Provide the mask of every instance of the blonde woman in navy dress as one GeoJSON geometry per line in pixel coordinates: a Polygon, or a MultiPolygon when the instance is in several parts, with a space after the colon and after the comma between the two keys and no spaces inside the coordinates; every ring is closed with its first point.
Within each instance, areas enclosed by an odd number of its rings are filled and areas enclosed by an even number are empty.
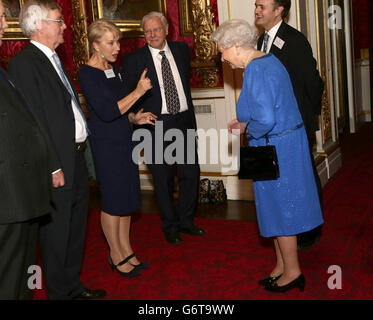
{"type": "Polygon", "coordinates": [[[92,23],[88,30],[88,36],[91,56],[87,64],[83,66],[79,73],[79,84],[87,102],[87,106],[90,111],[89,127],[91,135],[90,140],[102,197],[101,225],[110,249],[109,263],[113,270],[118,271],[120,275],[128,277],[135,277],[139,275],[141,270],[146,269],[148,265],[138,260],[131,247],[130,240],[131,213],[140,207],[140,187],[138,167],[132,160],[132,152],[134,145],[132,141],[132,129],[130,124],[153,124],[157,117],[151,113],[143,113],[142,110],[135,114],[129,111],[132,105],[152,87],[150,81],[146,76],[146,69],[142,74],[135,90],[129,94],[125,92],[121,75],[118,67],[112,64],[116,61],[120,48],[120,30],[113,24],[104,20],[99,20],[92,23]]]}
{"type": "Polygon", "coordinates": [[[297,235],[313,229],[323,223],[320,205],[309,152],[307,137],[288,73],[280,61],[274,55],[255,50],[258,34],[257,29],[244,20],[230,20],[220,25],[218,29],[214,32],[213,37],[222,55],[222,61],[226,62],[233,68],[244,68],[244,80],[241,93],[236,108],[237,118],[228,124],[229,130],[238,129],[242,135],[248,122],[247,133],[251,146],[265,146],[265,135],[269,136],[270,143],[276,146],[279,164],[280,177],[276,180],[254,182],[255,201],[259,228],[262,237],[273,237],[277,263],[275,267],[268,276],[258,282],[269,291],[278,292],[285,292],[294,288],[304,290],[305,278],[300,269],[297,252],[297,235]]]}

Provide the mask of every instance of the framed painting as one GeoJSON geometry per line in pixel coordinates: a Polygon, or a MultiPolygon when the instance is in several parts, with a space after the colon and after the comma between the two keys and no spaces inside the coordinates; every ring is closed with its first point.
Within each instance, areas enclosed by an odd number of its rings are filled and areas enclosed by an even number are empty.
{"type": "Polygon", "coordinates": [[[92,5],[93,19],[95,20],[103,18],[109,20],[119,27],[125,37],[137,37],[144,36],[141,27],[141,21],[143,16],[152,11],[158,11],[166,15],[166,0],[91,0],[92,5]]]}
{"type": "Polygon", "coordinates": [[[179,15],[180,29],[181,35],[186,36],[191,36],[193,35],[192,16],[192,12],[190,0],[178,0],[179,2],[179,15]]]}
{"type": "Polygon", "coordinates": [[[23,34],[19,24],[18,18],[20,10],[23,5],[25,1],[26,0],[2,0],[3,5],[5,10],[5,14],[8,26],[9,27],[5,30],[3,40],[18,40],[27,39],[23,34]]]}

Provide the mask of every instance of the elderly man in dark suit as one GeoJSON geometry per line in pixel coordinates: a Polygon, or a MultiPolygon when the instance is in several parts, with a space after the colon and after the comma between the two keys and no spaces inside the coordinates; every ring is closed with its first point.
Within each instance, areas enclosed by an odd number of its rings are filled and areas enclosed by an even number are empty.
{"type": "MultiPolygon", "coordinates": [[[[0,296],[0,300],[30,299],[30,292],[28,287],[29,267],[35,264],[38,226],[39,217],[45,215],[50,212],[50,192],[51,188],[50,163],[46,133],[40,127],[32,109],[7,73],[0,68],[0,166],[0,296]]],[[[5,18],[3,4],[0,0],[0,46],[4,30],[8,27],[5,18]]]]}
{"type": "Polygon", "coordinates": [[[107,295],[104,290],[89,290],[81,283],[79,274],[81,267],[84,246],[88,204],[88,175],[84,155],[84,151],[88,134],[85,121],[74,86],[56,54],[55,49],[64,42],[63,33],[66,28],[59,4],[49,0],[32,0],[26,2],[20,13],[20,24],[24,34],[32,39],[30,45],[14,56],[9,65],[9,71],[14,78],[30,103],[36,108],[37,116],[45,127],[49,134],[52,154],[53,209],[51,213],[51,219],[44,221],[40,229],[43,269],[48,299],[96,299],[107,295]]]}
{"type": "MultiPolygon", "coordinates": [[[[324,85],[317,69],[317,63],[313,56],[311,47],[305,36],[300,32],[287,24],[283,20],[287,17],[291,7],[291,0],[256,0],[255,5],[255,10],[256,24],[264,28],[265,31],[258,41],[258,49],[275,55],[283,64],[287,70],[291,79],[294,91],[303,120],[307,134],[315,178],[321,203],[322,203],[322,189],[320,180],[313,159],[312,151],[314,142],[315,131],[319,130],[318,125],[317,117],[321,112],[321,102],[324,85]]],[[[298,236],[298,245],[299,249],[306,249],[313,246],[319,239],[321,226],[315,229],[298,236]]]]}
{"type": "MultiPolygon", "coordinates": [[[[192,235],[203,235],[206,231],[194,225],[193,218],[197,203],[200,171],[196,152],[188,148],[187,133],[196,129],[196,122],[190,89],[190,53],[187,44],[180,42],[170,42],[165,40],[168,33],[168,23],[165,17],[160,12],[151,12],[142,18],[142,25],[147,45],[130,54],[124,58],[123,65],[124,82],[130,92],[135,88],[140,75],[145,68],[153,86],[138,102],[136,106],[157,115],[158,119],[155,128],[148,128],[152,136],[153,154],[149,155],[145,149],[145,156],[146,162],[152,174],[158,203],[162,216],[162,227],[167,241],[172,244],[176,244],[182,241],[179,232],[183,232],[192,235]],[[172,129],[182,134],[184,145],[176,151],[184,154],[177,154],[175,162],[169,161],[163,157],[165,151],[173,142],[163,139],[164,133],[172,129]],[[173,191],[173,185],[176,169],[178,173],[179,196],[177,208],[174,204],[173,191]],[[157,128],[162,132],[162,136],[157,135],[157,128]],[[186,160],[189,151],[189,161],[186,160]],[[162,155],[158,158],[157,153],[162,155]]],[[[194,140],[188,143],[195,144],[194,140]]]]}

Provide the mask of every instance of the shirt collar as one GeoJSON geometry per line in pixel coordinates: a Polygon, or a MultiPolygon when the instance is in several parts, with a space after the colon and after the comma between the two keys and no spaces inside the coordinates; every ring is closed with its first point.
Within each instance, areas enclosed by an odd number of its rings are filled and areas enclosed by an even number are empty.
{"type": "Polygon", "coordinates": [[[52,58],[53,54],[57,53],[56,52],[51,50],[50,48],[41,43],[34,40],[31,40],[30,43],[31,43],[37,47],[50,59],[52,58]]]}
{"type": "Polygon", "coordinates": [[[167,40],[164,48],[160,50],[161,49],[152,48],[154,47],[148,46],[148,47],[152,55],[153,59],[157,57],[158,56],[160,51],[170,52],[170,49],[168,45],[167,40]]]}
{"type": "Polygon", "coordinates": [[[271,28],[267,33],[269,34],[270,38],[270,39],[274,39],[283,21],[281,19],[281,21],[271,28]]]}

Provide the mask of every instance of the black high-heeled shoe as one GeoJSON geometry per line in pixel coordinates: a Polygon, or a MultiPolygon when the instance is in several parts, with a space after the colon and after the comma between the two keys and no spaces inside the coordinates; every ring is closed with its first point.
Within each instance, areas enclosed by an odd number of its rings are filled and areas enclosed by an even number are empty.
{"type": "Polygon", "coordinates": [[[294,288],[298,288],[301,292],[303,292],[305,287],[305,278],[303,274],[302,273],[299,277],[287,284],[282,286],[277,285],[277,281],[265,287],[265,290],[272,292],[280,293],[284,293],[294,288]]]}
{"type": "MultiPolygon", "coordinates": [[[[140,270],[138,271],[144,270],[149,268],[149,265],[145,263],[142,262],[136,265],[131,263],[129,263],[133,266],[138,270],[140,270]]],[[[128,259],[129,260],[133,258],[134,256],[135,258],[135,253],[132,254],[125,259],[128,259]]]]}
{"type": "Polygon", "coordinates": [[[273,283],[274,282],[275,282],[280,278],[282,274],[276,277],[267,276],[267,277],[258,281],[259,285],[264,286],[264,287],[269,285],[273,283]]]}
{"type": "Polygon", "coordinates": [[[139,270],[134,267],[131,271],[127,272],[123,272],[118,269],[118,266],[120,266],[128,262],[129,258],[128,257],[123,260],[116,265],[113,262],[111,256],[109,256],[109,264],[111,267],[112,271],[116,270],[121,276],[127,277],[131,278],[139,276],[141,274],[139,270]]]}

